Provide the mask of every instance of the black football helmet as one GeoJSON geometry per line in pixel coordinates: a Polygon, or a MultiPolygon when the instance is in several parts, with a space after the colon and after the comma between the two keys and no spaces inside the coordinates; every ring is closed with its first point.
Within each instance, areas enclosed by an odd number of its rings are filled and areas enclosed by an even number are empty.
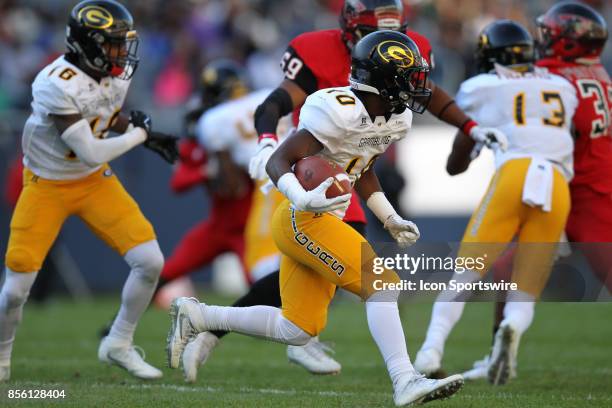
{"type": "Polygon", "coordinates": [[[205,108],[211,107],[228,100],[237,98],[243,96],[249,91],[249,87],[244,70],[236,63],[227,59],[221,59],[210,62],[203,68],[200,78],[202,103],[205,108]]]}
{"type": "Polygon", "coordinates": [[[390,113],[402,113],[406,107],[417,113],[423,113],[427,106],[431,97],[431,91],[427,86],[427,79],[429,71],[429,66],[426,60],[422,57],[416,44],[405,34],[395,31],[384,30],[368,34],[356,44],[352,52],[351,71],[349,81],[350,85],[354,90],[378,94],[388,105],[390,113]]]}
{"type": "Polygon", "coordinates": [[[495,21],[486,26],[480,33],[475,57],[477,64],[478,72],[485,73],[489,72],[494,69],[494,64],[497,63],[504,66],[508,66],[518,70],[522,70],[526,71],[532,68],[535,60],[535,50],[534,41],[531,35],[523,26],[516,22],[505,19],[495,21]]]}
{"type": "Polygon", "coordinates": [[[381,29],[405,31],[405,24],[403,16],[403,4],[401,0],[345,0],[340,16],[339,20],[345,42],[351,49],[356,42],[368,34],[381,29]]]}
{"type": "Polygon", "coordinates": [[[86,0],[77,4],[72,10],[67,24],[66,42],[69,52],[78,58],[78,62],[86,69],[102,76],[111,76],[130,80],[138,65],[137,49],[140,40],[135,30],[132,16],[126,7],[113,0],[86,0]]]}
{"type": "Polygon", "coordinates": [[[602,16],[588,5],[576,2],[562,2],[553,6],[543,15],[537,18],[536,23],[538,27],[540,55],[544,57],[553,57],[569,61],[581,58],[598,57],[602,52],[608,37],[608,31],[606,22],[602,16]]]}

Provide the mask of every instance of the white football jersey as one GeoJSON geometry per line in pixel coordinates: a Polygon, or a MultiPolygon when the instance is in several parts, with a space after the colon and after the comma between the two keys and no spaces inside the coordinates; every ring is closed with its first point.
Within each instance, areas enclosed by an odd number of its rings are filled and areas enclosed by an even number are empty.
{"type": "MultiPolygon", "coordinates": [[[[386,151],[391,144],[405,137],[412,125],[412,113],[408,108],[402,114],[392,114],[388,121],[382,116],[377,116],[373,122],[365,107],[358,97],[353,93],[350,87],[322,89],[308,96],[301,110],[298,129],[306,129],[323,145],[323,149],[317,155],[343,168],[349,175],[352,186],[358,180],[362,173],[366,172],[377,157],[386,151]]],[[[341,219],[344,214],[336,213],[341,219]]]]}
{"type": "Polygon", "coordinates": [[[126,96],[130,81],[109,77],[102,78],[99,83],[61,56],[42,70],[36,77],[32,85],[32,112],[25,124],[22,140],[22,146],[24,154],[24,165],[39,177],[47,179],[79,179],[94,172],[101,166],[91,167],[81,162],[63,141],[50,115],[66,115],[79,114],[90,123],[94,137],[105,138],[117,118],[126,96]]]}
{"type": "MultiPolygon", "coordinates": [[[[269,89],[261,89],[239,98],[222,103],[206,111],[199,120],[196,130],[197,137],[202,145],[210,152],[229,151],[233,161],[247,171],[251,159],[256,153],[258,137],[254,124],[254,114],[256,109],[267,97],[273,91],[269,89]]],[[[280,119],[276,134],[282,138],[287,132],[290,126],[290,115],[280,119]]]]}
{"type": "Polygon", "coordinates": [[[494,127],[505,133],[509,142],[508,150],[504,152],[497,151],[495,155],[497,168],[510,159],[525,157],[539,157],[553,162],[563,173],[568,181],[573,177],[573,139],[571,133],[572,118],[577,106],[577,97],[572,84],[563,78],[538,68],[534,71],[522,74],[496,64],[496,73],[480,74],[463,82],[456,98],[457,104],[481,126],[494,127]]]}

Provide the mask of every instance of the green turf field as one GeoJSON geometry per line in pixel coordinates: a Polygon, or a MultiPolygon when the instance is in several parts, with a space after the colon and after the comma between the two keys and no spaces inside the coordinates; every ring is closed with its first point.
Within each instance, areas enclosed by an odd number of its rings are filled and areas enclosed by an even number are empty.
{"type": "MultiPolygon", "coordinates": [[[[184,385],[180,372],[164,368],[164,380],[145,382],[134,379],[120,369],[101,365],[97,360],[97,329],[115,310],[115,302],[107,299],[84,304],[57,301],[43,307],[27,306],[18,335],[13,357],[12,381],[0,386],[0,406],[25,406],[56,405],[82,407],[252,407],[392,407],[391,387],[380,357],[368,332],[362,305],[348,300],[337,302],[331,310],[328,327],[321,339],[335,342],[338,360],[344,365],[341,375],[331,377],[313,376],[286,361],[284,346],[236,335],[227,337],[200,373],[199,381],[194,385],[184,385]],[[64,389],[67,396],[62,400],[8,401],[7,394],[9,389],[64,389]]],[[[537,307],[533,326],[523,339],[519,361],[519,378],[506,386],[494,388],[484,382],[468,383],[453,399],[427,404],[432,407],[568,407],[612,407],[612,304],[542,304],[537,307]]],[[[471,304],[449,341],[445,360],[446,368],[451,372],[465,368],[484,354],[490,341],[491,304],[471,304]]],[[[147,360],[158,366],[165,366],[164,344],[169,320],[165,311],[149,310],[137,330],[136,342],[147,351],[147,360]]],[[[410,352],[412,356],[423,339],[430,312],[430,303],[402,304],[402,316],[410,352]]]]}

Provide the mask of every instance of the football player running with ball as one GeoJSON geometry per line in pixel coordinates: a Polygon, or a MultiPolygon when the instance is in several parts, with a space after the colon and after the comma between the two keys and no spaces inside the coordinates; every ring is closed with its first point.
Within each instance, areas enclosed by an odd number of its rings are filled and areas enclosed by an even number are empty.
{"type": "MultiPolygon", "coordinates": [[[[365,36],[355,47],[352,54],[350,86],[320,90],[308,97],[300,114],[299,130],[280,145],[267,163],[267,172],[277,187],[288,199],[275,212],[272,227],[273,237],[282,254],[280,277],[282,309],[268,306],[256,306],[237,308],[205,305],[193,298],[176,298],[171,309],[172,323],[167,342],[169,367],[177,367],[186,344],[198,333],[211,330],[228,330],[293,345],[304,345],[323,330],[326,324],[328,306],[338,286],[365,299],[367,319],[370,331],[383,357],[393,384],[395,405],[400,406],[451,396],[463,385],[463,378],[459,375],[440,380],[427,379],[416,372],[410,362],[397,306],[398,291],[375,291],[372,285],[362,283],[362,248],[365,248],[364,263],[372,262],[374,253],[363,236],[341,220],[350,200],[350,194],[328,199],[325,193],[333,179],[329,178],[312,191],[305,191],[290,167],[302,158],[315,155],[344,168],[350,165],[349,177],[357,192],[397,242],[406,246],[416,242],[420,234],[415,224],[400,217],[382,192],[372,164],[392,143],[405,137],[411,127],[413,110],[422,114],[432,94],[426,86],[429,67],[415,43],[403,33],[389,31],[379,31],[365,36]],[[334,270],[305,247],[320,249],[334,260],[334,270]],[[363,143],[364,138],[373,143],[363,143]]],[[[385,270],[378,278],[386,282],[400,282],[395,271],[385,270]]]]}
{"type": "Polygon", "coordinates": [[[80,217],[97,236],[124,257],[131,270],[123,289],[121,307],[108,336],[102,339],[97,356],[103,362],[120,366],[136,377],[146,379],[161,378],[162,372],[144,361],[132,344],[134,331],[140,317],[149,304],[164,262],[153,228],[111,170],[107,163],[142,143],[172,163],[177,157],[176,138],[151,131],[151,118],[141,112],[132,112],[129,118],[120,113],[130,82],[138,63],[137,53],[138,39],[131,14],[123,5],[111,0],[86,0],[73,7],[69,19],[67,33],[68,52],[44,68],[37,76],[32,86],[32,113],[26,122],[23,134],[24,166],[24,186],[12,217],[10,237],[6,254],[6,276],[0,295],[0,381],[9,380],[11,351],[17,326],[22,316],[22,310],[41,265],[64,222],[71,214],[80,217]],[[109,131],[120,133],[118,137],[106,138],[109,131]]]}

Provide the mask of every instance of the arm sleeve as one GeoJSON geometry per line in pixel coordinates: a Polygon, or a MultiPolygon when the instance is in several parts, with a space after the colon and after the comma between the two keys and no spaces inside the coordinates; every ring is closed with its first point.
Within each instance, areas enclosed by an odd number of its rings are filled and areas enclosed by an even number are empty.
{"type": "Polygon", "coordinates": [[[138,145],[144,142],[146,138],[146,133],[142,128],[130,126],[125,134],[119,136],[106,139],[99,139],[95,138],[88,123],[85,119],[81,119],[65,130],[61,136],[62,140],[66,143],[82,162],[91,167],[98,166],[114,159],[138,145]]]}
{"type": "Polygon", "coordinates": [[[332,107],[328,106],[323,98],[317,93],[308,97],[300,112],[299,129],[306,129],[326,148],[333,154],[339,150],[345,131],[340,118],[336,113],[332,107]]]}

